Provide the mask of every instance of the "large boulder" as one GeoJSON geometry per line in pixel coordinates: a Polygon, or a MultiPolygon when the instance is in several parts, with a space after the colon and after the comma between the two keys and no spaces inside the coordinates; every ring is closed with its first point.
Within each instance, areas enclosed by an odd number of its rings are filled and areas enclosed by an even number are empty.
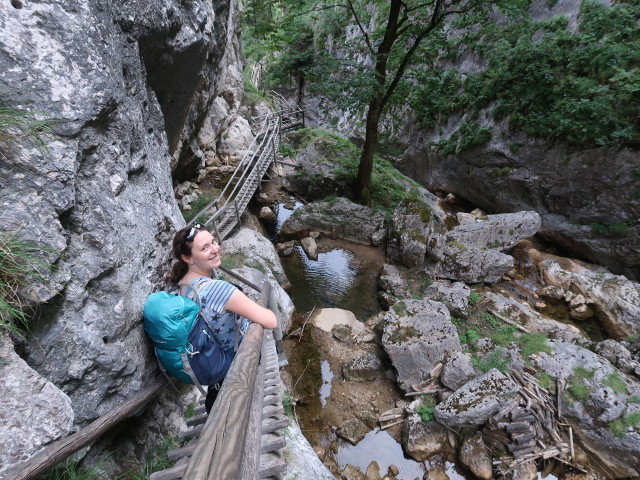
{"type": "Polygon", "coordinates": [[[396,304],[385,316],[382,340],[383,346],[398,374],[398,383],[403,390],[410,391],[428,377],[429,373],[435,364],[443,360],[446,355],[461,350],[461,346],[455,327],[451,322],[449,313],[445,306],[441,303],[428,300],[407,300],[396,304]]]}
{"type": "Polygon", "coordinates": [[[493,415],[499,411],[508,402],[519,387],[509,378],[497,370],[493,369],[467,383],[444,401],[436,406],[434,413],[436,420],[448,427],[454,427],[482,425],[493,415]]]}
{"type": "Polygon", "coordinates": [[[483,441],[481,432],[477,432],[473,435],[465,439],[460,449],[459,456],[460,462],[464,465],[477,477],[483,480],[491,480],[493,477],[493,469],[492,456],[487,446],[483,441]]]}
{"type": "Polygon", "coordinates": [[[572,270],[565,269],[557,262],[550,260],[543,260],[538,265],[543,281],[549,285],[562,288],[570,302],[580,295],[585,303],[592,307],[601,323],[609,335],[615,339],[622,340],[630,336],[640,334],[640,284],[630,281],[626,277],[600,271],[594,272],[575,263],[571,264],[572,270]]]}
{"type": "Polygon", "coordinates": [[[444,303],[452,315],[462,316],[466,315],[471,291],[469,287],[462,282],[450,282],[446,280],[439,280],[432,283],[425,291],[424,296],[429,299],[444,303]]]}
{"type": "Polygon", "coordinates": [[[514,260],[511,256],[504,254],[497,250],[483,250],[473,247],[467,247],[456,242],[449,242],[444,246],[442,259],[435,267],[435,274],[439,277],[467,283],[494,283],[501,279],[504,273],[514,267],[514,260]]]}
{"type": "Polygon", "coordinates": [[[562,400],[562,417],[572,426],[582,445],[614,478],[633,477],[640,473],[640,423],[632,419],[640,415],[640,404],[636,403],[640,395],[640,382],[624,374],[611,365],[606,359],[582,347],[564,342],[550,341],[552,352],[539,354],[534,360],[537,367],[565,385],[562,400]]]}
{"type": "Polygon", "coordinates": [[[478,376],[479,372],[473,365],[471,357],[467,354],[462,352],[455,352],[444,364],[440,379],[443,384],[448,388],[454,391],[466,384],[469,381],[478,376]]]}
{"type": "Polygon", "coordinates": [[[69,434],[73,426],[74,414],[69,397],[54,385],[41,376],[24,362],[15,352],[11,340],[4,330],[0,328],[0,376],[3,380],[3,386],[0,390],[0,459],[0,478],[5,470],[11,466],[26,460],[48,443],[69,434]]]}
{"type": "Polygon", "coordinates": [[[524,238],[534,236],[541,226],[540,216],[535,212],[527,211],[513,213],[490,215],[474,221],[465,222],[457,226],[447,233],[446,242],[454,242],[465,246],[480,249],[498,250],[504,252],[508,251],[524,238]]]}
{"type": "Polygon", "coordinates": [[[368,245],[378,242],[384,229],[384,214],[373,210],[365,206],[356,204],[345,198],[338,198],[331,201],[310,203],[297,209],[283,224],[279,232],[279,238],[301,238],[308,237],[310,232],[317,231],[329,235],[368,245]]]}
{"type": "Polygon", "coordinates": [[[445,230],[444,223],[430,204],[417,198],[407,197],[397,206],[393,213],[389,229],[390,233],[387,248],[387,253],[391,262],[403,265],[408,268],[423,267],[427,258],[437,260],[441,258],[444,245],[444,238],[441,233],[445,230]]]}

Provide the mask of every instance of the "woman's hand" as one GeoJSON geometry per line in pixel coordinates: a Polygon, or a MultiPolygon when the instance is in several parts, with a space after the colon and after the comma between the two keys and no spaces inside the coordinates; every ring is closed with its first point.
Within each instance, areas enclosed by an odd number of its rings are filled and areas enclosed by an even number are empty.
{"type": "Polygon", "coordinates": [[[235,290],[225,305],[225,310],[233,312],[248,319],[253,322],[261,324],[265,328],[272,329],[277,326],[277,317],[272,311],[259,305],[239,290],[235,290]]]}

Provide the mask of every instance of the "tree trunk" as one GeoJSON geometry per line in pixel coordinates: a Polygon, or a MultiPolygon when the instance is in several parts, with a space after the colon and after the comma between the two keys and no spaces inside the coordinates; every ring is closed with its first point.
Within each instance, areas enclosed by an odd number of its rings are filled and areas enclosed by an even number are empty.
{"type": "Polygon", "coordinates": [[[371,207],[371,180],[373,165],[374,154],[377,146],[378,138],[378,129],[381,110],[382,95],[378,95],[370,103],[367,114],[365,140],[362,151],[357,175],[355,183],[355,191],[357,202],[371,207]]]}

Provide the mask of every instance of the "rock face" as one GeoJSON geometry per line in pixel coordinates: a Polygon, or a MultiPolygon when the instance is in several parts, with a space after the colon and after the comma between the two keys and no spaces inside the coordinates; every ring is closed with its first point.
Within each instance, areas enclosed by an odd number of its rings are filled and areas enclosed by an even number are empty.
{"type": "Polygon", "coordinates": [[[461,350],[460,344],[455,327],[451,322],[449,313],[445,306],[441,303],[428,300],[406,300],[406,302],[398,303],[385,316],[384,330],[382,338],[383,347],[389,356],[398,374],[398,383],[403,390],[412,391],[414,386],[425,380],[433,366],[444,358],[446,354],[461,350]]]}
{"type": "Polygon", "coordinates": [[[0,474],[9,467],[25,460],[44,445],[59,438],[63,438],[70,433],[73,425],[74,415],[69,397],[54,385],[46,380],[30,367],[14,352],[13,345],[5,331],[0,330],[0,376],[3,380],[3,386],[0,390],[0,459],[0,474]]]}
{"type": "Polygon", "coordinates": [[[562,342],[551,341],[552,353],[541,353],[536,360],[537,366],[554,378],[566,382],[565,393],[562,403],[562,414],[579,436],[582,445],[614,478],[635,477],[640,473],[640,425],[632,419],[639,415],[640,404],[635,403],[640,394],[640,384],[620,372],[605,359],[594,353],[579,346],[562,342]]]}
{"type": "MultiPolygon", "coordinates": [[[[221,134],[239,106],[242,95],[241,51],[236,26],[240,9],[234,0],[180,2],[171,0],[118,2],[86,0],[72,5],[46,0],[39,2],[5,2],[0,9],[0,84],[3,103],[56,121],[45,151],[28,144],[16,145],[0,157],[0,231],[17,231],[44,247],[47,262],[56,264],[59,272],[49,289],[31,288],[35,303],[55,299],[42,307],[22,351],[28,364],[43,377],[39,381],[62,406],[65,393],[73,406],[74,427],[81,427],[139,391],[156,372],[156,362],[142,329],[142,308],[147,295],[159,286],[168,266],[172,234],[184,224],[172,192],[172,165],[177,179],[190,176],[194,165],[203,163],[206,149],[212,155],[221,134]]],[[[38,428],[39,419],[26,418],[24,427],[38,428]]],[[[59,432],[69,430],[65,422],[60,422],[59,432]]],[[[157,435],[165,427],[156,425],[157,435]]]]}
{"type": "Polygon", "coordinates": [[[579,149],[556,143],[552,144],[518,135],[517,143],[520,147],[517,152],[510,151],[509,145],[516,141],[510,134],[496,132],[486,145],[451,157],[429,152],[425,145],[436,136],[426,131],[407,141],[412,145],[407,149],[403,158],[396,166],[404,173],[422,184],[431,188],[454,192],[482,208],[497,212],[507,212],[525,209],[539,212],[542,222],[540,235],[575,255],[606,266],[614,272],[636,280],[640,279],[640,252],[637,248],[638,226],[631,227],[626,235],[618,238],[597,233],[591,228],[592,223],[613,224],[639,217],[638,202],[625,202],[624,206],[620,205],[619,198],[632,198],[635,189],[631,171],[640,162],[638,152],[631,149],[614,150],[605,148],[579,149]],[[497,167],[510,167],[507,175],[497,176],[493,174],[497,167]],[[603,170],[604,163],[611,167],[603,170]]]}
{"type": "Polygon", "coordinates": [[[425,423],[417,413],[411,413],[406,418],[404,424],[402,438],[403,450],[416,461],[421,462],[436,454],[446,451],[449,447],[449,438],[447,429],[437,422],[425,423]]]}
{"type": "Polygon", "coordinates": [[[593,272],[583,267],[578,271],[569,271],[564,269],[557,263],[550,260],[544,260],[538,265],[543,279],[549,285],[562,288],[564,292],[564,298],[575,304],[578,296],[580,296],[582,304],[588,304],[596,313],[607,333],[614,338],[620,340],[640,333],[640,284],[630,281],[624,277],[602,272],[593,272]]]}
{"type": "Polygon", "coordinates": [[[317,231],[329,236],[333,236],[368,245],[373,244],[379,244],[381,234],[384,230],[384,214],[380,212],[375,212],[368,207],[356,204],[344,198],[338,198],[334,201],[311,203],[297,209],[283,224],[279,233],[280,238],[292,237],[297,238],[307,237],[311,231],[317,231]]]}

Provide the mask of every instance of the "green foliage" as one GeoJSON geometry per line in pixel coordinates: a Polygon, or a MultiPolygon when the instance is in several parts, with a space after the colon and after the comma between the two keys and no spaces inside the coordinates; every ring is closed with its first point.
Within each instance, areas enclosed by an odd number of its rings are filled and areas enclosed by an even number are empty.
{"type": "Polygon", "coordinates": [[[610,423],[609,426],[614,436],[621,438],[626,436],[627,429],[635,427],[640,425],[640,412],[635,412],[628,414],[623,418],[610,423]]]}
{"type": "Polygon", "coordinates": [[[32,284],[45,285],[50,283],[54,267],[45,261],[43,254],[52,253],[51,249],[44,247],[39,243],[23,238],[22,232],[0,232],[0,327],[5,328],[14,333],[20,335],[20,330],[27,328],[28,317],[25,311],[27,302],[22,292],[23,288],[32,284]]]}
{"type": "Polygon", "coordinates": [[[485,373],[494,368],[495,368],[504,373],[506,373],[508,369],[509,363],[508,359],[503,359],[505,352],[505,348],[500,347],[488,354],[484,359],[476,356],[472,358],[472,365],[485,373]]]}
{"type": "Polygon", "coordinates": [[[470,306],[474,306],[479,302],[480,298],[480,294],[472,290],[469,296],[469,300],[468,301],[470,306]]]}
{"type": "Polygon", "coordinates": [[[188,419],[193,417],[195,412],[195,404],[193,403],[189,403],[187,406],[187,407],[184,414],[185,419],[188,419]]]}
{"type": "Polygon", "coordinates": [[[279,153],[284,157],[295,158],[296,151],[294,147],[286,142],[282,142],[279,146],[279,153]]]}
{"type": "Polygon", "coordinates": [[[501,346],[506,346],[510,344],[519,340],[519,338],[514,334],[518,331],[514,326],[508,325],[498,329],[495,333],[491,335],[491,339],[496,343],[501,346]]]}
{"type": "Polygon", "coordinates": [[[550,393],[555,394],[556,390],[556,383],[553,377],[551,377],[548,373],[544,372],[536,372],[536,378],[540,386],[544,388],[550,392],[550,393]]]}
{"type": "Polygon", "coordinates": [[[80,468],[80,460],[73,460],[69,458],[68,459],[55,466],[51,471],[41,476],[41,480],[100,480],[103,478],[100,469],[101,462],[99,462],[91,468],[80,468]]]}
{"type": "MultiPolygon", "coordinates": [[[[568,21],[564,16],[534,22],[526,15],[512,16],[509,22],[499,24],[476,16],[474,27],[468,22],[468,33],[464,38],[449,40],[447,48],[441,48],[440,56],[450,60],[473,51],[487,61],[487,68],[480,72],[467,74],[464,81],[456,70],[435,68],[432,50],[425,49],[429,54],[422,63],[414,67],[413,77],[420,79],[410,91],[410,102],[422,125],[433,126],[455,111],[467,112],[472,121],[483,109],[487,109],[498,119],[507,118],[510,126],[520,129],[532,136],[546,137],[581,145],[634,145],[640,140],[640,124],[636,121],[640,114],[640,71],[637,53],[640,49],[640,6],[634,1],[620,1],[612,9],[593,0],[582,1],[579,28],[574,34],[567,29],[568,21]]],[[[469,135],[455,134],[438,145],[444,153],[452,154],[464,150],[457,138],[467,136],[470,145],[483,139],[469,135]]]]}
{"type": "Polygon", "coordinates": [[[587,400],[592,390],[585,382],[585,380],[590,380],[594,378],[595,369],[587,369],[581,366],[576,366],[572,373],[568,378],[567,387],[567,391],[570,400],[583,401],[587,400]]]}
{"type": "Polygon", "coordinates": [[[424,396],[422,398],[423,402],[420,406],[413,410],[419,414],[421,418],[424,423],[429,423],[435,419],[434,411],[436,404],[434,397],[424,396]]]}
{"type": "Polygon", "coordinates": [[[407,308],[406,303],[404,302],[396,302],[392,307],[394,311],[397,314],[402,314],[406,312],[407,308]]]}
{"type": "Polygon", "coordinates": [[[520,352],[525,358],[530,355],[543,352],[547,353],[551,353],[551,348],[548,342],[548,337],[541,333],[525,333],[519,337],[519,341],[521,348],[520,352]]]}
{"type": "Polygon", "coordinates": [[[234,254],[230,255],[226,255],[222,257],[221,264],[224,267],[231,270],[238,268],[242,266],[246,263],[247,259],[246,255],[241,252],[234,254]]]}
{"type": "Polygon", "coordinates": [[[294,402],[292,394],[286,389],[282,397],[282,403],[284,410],[285,415],[290,418],[294,418],[295,415],[294,410],[294,402]]]}
{"type": "Polygon", "coordinates": [[[458,154],[473,147],[484,144],[491,139],[493,131],[491,127],[481,127],[479,123],[475,121],[463,122],[456,132],[455,132],[447,139],[440,140],[431,144],[435,149],[445,155],[451,155],[458,154]]]}
{"type": "Polygon", "coordinates": [[[632,403],[636,404],[640,403],[640,396],[636,395],[630,396],[627,400],[628,403],[632,403]]]}
{"type": "Polygon", "coordinates": [[[602,383],[602,384],[611,388],[615,394],[627,393],[627,384],[618,373],[614,372],[606,376],[602,383]]]}
{"type": "Polygon", "coordinates": [[[476,330],[472,328],[468,328],[465,332],[459,334],[459,339],[462,344],[466,344],[472,346],[474,346],[481,337],[476,330]]]}
{"type": "Polygon", "coordinates": [[[497,328],[501,324],[501,320],[497,317],[489,312],[483,311],[484,312],[479,312],[477,315],[478,319],[480,320],[489,326],[493,328],[497,328]]]}
{"type": "Polygon", "coordinates": [[[42,114],[34,114],[25,110],[13,107],[3,100],[0,92],[0,158],[8,159],[9,152],[18,145],[31,146],[41,149],[45,147],[48,138],[53,132],[54,120],[42,114]]]}
{"type": "Polygon", "coordinates": [[[605,236],[609,237],[620,238],[629,236],[629,231],[631,227],[633,227],[636,222],[633,220],[627,220],[622,222],[608,223],[591,223],[591,228],[594,234],[601,236],[605,236]]]}
{"type": "MultiPolygon", "coordinates": [[[[182,210],[182,215],[186,222],[190,221],[197,215],[201,212],[203,208],[211,202],[217,198],[209,195],[203,195],[198,196],[191,204],[191,210],[182,210]]],[[[200,215],[196,222],[205,223],[212,214],[211,212],[207,215],[200,215]]]]}

